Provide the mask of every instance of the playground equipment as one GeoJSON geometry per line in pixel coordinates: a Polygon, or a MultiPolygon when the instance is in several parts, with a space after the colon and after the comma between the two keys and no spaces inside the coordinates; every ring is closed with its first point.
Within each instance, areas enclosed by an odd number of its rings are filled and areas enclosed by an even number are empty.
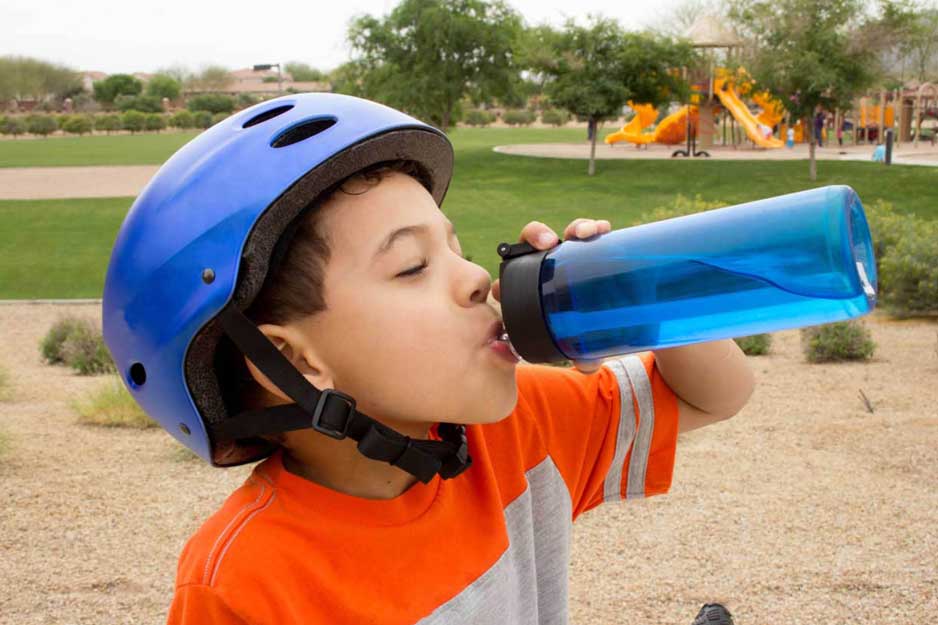
{"type": "MultiPolygon", "coordinates": [[[[772,136],[771,130],[773,125],[763,124],[750,112],[748,106],[741,100],[733,87],[733,84],[723,77],[714,79],[713,84],[713,90],[720,102],[733,117],[742,126],[750,140],[758,146],[768,148],[779,148],[784,146],[784,142],[772,136]]],[[[771,116],[775,109],[773,102],[773,111],[768,112],[771,116]]]]}
{"type": "Polygon", "coordinates": [[[634,104],[631,100],[627,103],[635,112],[635,116],[620,130],[605,137],[604,142],[610,145],[624,140],[637,144],[646,144],[656,140],[653,133],[642,133],[643,129],[653,125],[659,114],[656,108],[649,104],[634,104]]]}

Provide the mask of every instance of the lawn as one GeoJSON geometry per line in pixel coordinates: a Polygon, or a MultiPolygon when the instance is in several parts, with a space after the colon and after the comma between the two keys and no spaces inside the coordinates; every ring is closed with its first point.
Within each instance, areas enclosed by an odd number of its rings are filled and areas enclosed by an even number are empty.
{"type": "MultiPolygon", "coordinates": [[[[584,161],[527,158],[493,153],[491,147],[500,144],[584,140],[584,129],[458,129],[451,134],[457,152],[456,171],[444,207],[455,223],[465,252],[496,276],[498,259],[495,249],[498,241],[516,240],[521,227],[530,220],[543,221],[559,232],[570,220],[581,216],[610,219],[615,229],[631,224],[644,210],[671,203],[677,194],[737,203],[828,184],[853,185],[868,208],[879,198],[893,202],[900,211],[938,219],[938,209],[933,200],[938,189],[938,173],[933,168],[883,165],[861,162],[818,162],[818,181],[808,181],[805,161],[599,161],[596,176],[588,178],[584,161]]],[[[0,299],[41,298],[92,298],[101,296],[108,257],[117,231],[133,197],[80,200],[0,201],[0,299]]],[[[8,166],[134,164],[161,163],[192,134],[172,134],[75,138],[0,142],[0,163],[8,166]]]]}

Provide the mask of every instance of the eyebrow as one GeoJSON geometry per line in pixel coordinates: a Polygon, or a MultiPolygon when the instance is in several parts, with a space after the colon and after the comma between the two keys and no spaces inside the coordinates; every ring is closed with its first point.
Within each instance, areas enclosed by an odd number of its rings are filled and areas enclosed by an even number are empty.
{"type": "MultiPolygon", "coordinates": [[[[373,259],[376,259],[387,252],[397,240],[405,236],[414,236],[427,233],[431,229],[431,224],[416,224],[399,228],[395,230],[386,237],[375,253],[373,259]]],[[[452,221],[446,220],[446,228],[449,236],[455,235],[455,229],[452,221]]]]}

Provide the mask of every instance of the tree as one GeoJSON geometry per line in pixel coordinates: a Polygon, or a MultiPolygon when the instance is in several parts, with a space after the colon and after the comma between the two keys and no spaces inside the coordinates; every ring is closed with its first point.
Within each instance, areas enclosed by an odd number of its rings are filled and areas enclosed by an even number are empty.
{"type": "Polygon", "coordinates": [[[43,100],[49,97],[59,100],[82,92],[82,81],[79,73],[64,66],[48,63],[34,58],[18,56],[2,56],[0,60],[0,102],[13,99],[28,99],[43,100]]]}
{"type": "Polygon", "coordinates": [[[593,16],[587,26],[580,26],[570,19],[561,32],[541,33],[542,40],[552,49],[537,69],[547,77],[545,88],[551,104],[587,120],[591,145],[588,174],[595,174],[595,148],[598,122],[619,115],[624,105],[630,100],[659,106],[673,99],[683,99],[687,89],[676,70],[693,62],[694,53],[689,43],[647,33],[624,32],[615,20],[593,16]]]}
{"type": "Polygon", "coordinates": [[[121,124],[124,129],[129,130],[133,134],[144,129],[146,117],[146,114],[136,111],[131,110],[123,113],[121,116],[121,124]]]}
{"type": "Polygon", "coordinates": [[[181,90],[181,83],[174,78],[165,74],[155,74],[147,83],[145,90],[146,95],[156,98],[161,101],[165,97],[171,101],[175,100],[179,97],[181,90]]]}
{"type": "Polygon", "coordinates": [[[131,75],[125,74],[113,74],[102,80],[93,82],[93,91],[95,100],[104,105],[112,105],[117,97],[121,95],[134,96],[138,95],[142,92],[143,86],[141,81],[131,75]]]}
{"type": "Polygon", "coordinates": [[[729,15],[737,23],[742,34],[751,44],[743,62],[757,83],[781,101],[793,120],[806,119],[810,130],[809,165],[810,180],[816,180],[816,139],[811,119],[818,110],[849,109],[855,99],[874,84],[879,76],[876,45],[870,35],[880,31],[865,12],[861,0],[733,0],[729,15]]]}
{"type": "Polygon", "coordinates": [[[201,91],[224,91],[235,80],[226,68],[219,66],[211,65],[206,67],[200,72],[189,80],[190,85],[194,90],[201,91]]]}
{"type": "Polygon", "coordinates": [[[357,63],[363,68],[362,87],[365,96],[404,110],[444,130],[448,129],[460,117],[460,101],[467,97],[476,104],[493,97],[508,98],[518,72],[512,49],[522,29],[521,17],[501,0],[403,0],[385,19],[368,16],[353,20],[348,36],[357,63]]]}
{"type": "Polygon", "coordinates": [[[285,71],[292,77],[293,81],[302,82],[322,82],[327,78],[325,73],[312,67],[305,63],[295,61],[284,64],[285,71]]]}

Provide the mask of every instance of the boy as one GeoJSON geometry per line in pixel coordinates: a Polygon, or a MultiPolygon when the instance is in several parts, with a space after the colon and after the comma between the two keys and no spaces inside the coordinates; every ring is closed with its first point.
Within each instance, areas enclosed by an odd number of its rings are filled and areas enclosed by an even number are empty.
{"type": "MultiPolygon", "coordinates": [[[[603,502],[664,493],[670,486],[677,433],[732,416],[746,403],[754,385],[744,356],[732,340],[637,354],[601,363],[575,363],[580,370],[517,363],[505,341],[495,305],[501,294],[484,269],[464,259],[451,222],[439,208],[449,180],[452,154],[444,135],[384,106],[341,96],[305,94],[267,102],[228,119],[227,127],[205,133],[167,163],[132,209],[116,242],[105,290],[105,338],[138,401],[178,438],[222,466],[269,456],[188,542],[180,558],[169,623],[565,623],[570,524],[578,515],[603,502]],[[216,250],[214,267],[201,268],[201,287],[218,283],[235,293],[226,308],[184,284],[158,286],[164,266],[199,244],[214,251],[230,240],[243,266],[233,269],[216,250]],[[196,371],[210,357],[215,378],[192,372],[184,381],[198,410],[191,425],[167,410],[165,395],[147,395],[147,384],[169,389],[181,371],[196,371]],[[159,337],[180,367],[147,365],[133,356],[160,358],[140,337],[159,337]],[[214,379],[220,386],[225,409],[219,420],[208,401],[214,379]],[[123,294],[133,275],[148,304],[123,294]],[[173,225],[174,241],[158,238],[158,222],[173,225]],[[199,210],[184,210],[189,197],[200,198],[199,210]],[[237,216],[270,200],[240,224],[237,216]],[[262,202],[250,194],[267,189],[262,202]],[[175,331],[185,340],[164,339],[175,331]]],[[[611,229],[609,222],[577,219],[564,230],[565,238],[600,236],[611,229]]],[[[531,221],[520,237],[543,250],[559,242],[545,225],[531,221]]]]}

